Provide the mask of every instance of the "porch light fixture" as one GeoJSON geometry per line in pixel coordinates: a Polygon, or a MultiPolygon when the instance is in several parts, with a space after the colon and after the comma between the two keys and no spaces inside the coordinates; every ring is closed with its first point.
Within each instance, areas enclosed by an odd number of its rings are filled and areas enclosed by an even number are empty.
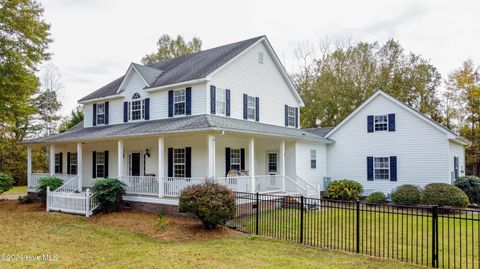
{"type": "Polygon", "coordinates": [[[150,151],[147,147],[146,152],[146,154],[149,158],[150,156],[150,151]]]}

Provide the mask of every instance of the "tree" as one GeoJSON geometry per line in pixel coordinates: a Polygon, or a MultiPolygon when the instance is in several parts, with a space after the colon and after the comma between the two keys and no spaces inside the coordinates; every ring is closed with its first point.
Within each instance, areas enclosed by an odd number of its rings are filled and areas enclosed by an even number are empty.
{"type": "Polygon", "coordinates": [[[354,43],[347,40],[333,45],[327,41],[320,46],[321,55],[313,58],[312,62],[305,61],[305,58],[296,56],[301,63],[300,71],[293,75],[295,83],[305,103],[305,107],[301,113],[302,127],[331,126],[336,125],[368,98],[371,94],[380,89],[392,95],[423,113],[435,119],[440,118],[440,99],[437,91],[441,81],[440,73],[429,62],[418,55],[411,53],[406,53],[397,41],[391,40],[382,45],[376,42],[372,43],[359,42],[354,43]]]}
{"type": "Polygon", "coordinates": [[[200,38],[195,37],[190,41],[186,42],[182,36],[178,35],[176,39],[174,39],[168,35],[164,33],[159,39],[157,43],[158,48],[156,52],[146,55],[142,60],[142,64],[152,64],[159,61],[163,60],[170,59],[177,57],[191,54],[196,52],[201,51],[202,42],[200,38]]]}
{"type": "MultiPolygon", "coordinates": [[[[32,132],[31,120],[36,111],[34,102],[32,98],[38,91],[39,81],[35,74],[38,65],[49,58],[47,49],[50,42],[49,33],[50,25],[43,20],[43,10],[40,4],[32,0],[0,0],[0,132],[0,171],[12,176],[16,182],[25,182],[26,176],[26,150],[16,142],[21,141],[32,132]]],[[[42,158],[34,155],[34,167],[40,167],[36,161],[42,158]]]]}
{"type": "Polygon", "coordinates": [[[71,111],[71,114],[69,118],[64,119],[64,121],[60,124],[59,131],[61,133],[62,133],[71,128],[82,121],[83,121],[84,117],[84,107],[82,106],[77,106],[76,108],[71,111]]]}
{"type": "Polygon", "coordinates": [[[40,135],[47,136],[51,135],[56,132],[58,123],[61,118],[59,111],[62,105],[58,99],[58,91],[62,88],[61,76],[57,67],[52,63],[48,63],[42,67],[41,74],[41,89],[39,95],[35,98],[35,102],[38,116],[37,121],[40,131],[40,135]]]}
{"type": "Polygon", "coordinates": [[[466,161],[468,172],[479,177],[480,173],[480,89],[480,67],[476,67],[472,60],[466,60],[459,69],[455,70],[449,75],[446,83],[447,87],[447,93],[451,98],[455,104],[458,112],[457,117],[460,127],[460,134],[471,141],[472,145],[466,149],[466,161]]]}

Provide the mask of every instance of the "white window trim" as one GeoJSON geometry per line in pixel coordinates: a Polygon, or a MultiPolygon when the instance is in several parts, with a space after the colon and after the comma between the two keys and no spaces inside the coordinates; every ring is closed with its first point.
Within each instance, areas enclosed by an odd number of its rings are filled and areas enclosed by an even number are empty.
{"type": "Polygon", "coordinates": [[[106,118],[105,108],[106,110],[105,103],[97,103],[96,106],[96,113],[95,117],[96,121],[96,125],[105,125],[106,118]],[[103,121],[101,124],[99,121],[99,115],[103,115],[103,121]],[[101,105],[103,108],[103,112],[99,114],[100,108],[101,105]]]}
{"type": "Polygon", "coordinates": [[[74,165],[76,172],[75,174],[78,174],[78,158],[77,153],[70,153],[70,161],[69,159],[70,164],[70,168],[69,170],[71,175],[72,173],[72,168],[74,165]],[[75,162],[73,162],[73,157],[75,160],[75,162]]]}
{"type": "Polygon", "coordinates": [[[295,127],[296,125],[296,118],[295,107],[287,106],[287,127],[295,127]],[[291,123],[290,119],[292,118],[292,124],[289,123],[291,123]],[[290,115],[290,112],[294,113],[292,114],[294,115],[290,115]]]}
{"type": "Polygon", "coordinates": [[[216,115],[225,116],[227,111],[226,89],[216,88],[215,101],[215,113],[216,115]],[[219,107],[219,103],[223,103],[223,105],[224,111],[222,112],[221,113],[219,107]],[[223,100],[222,100],[218,97],[222,96],[223,98],[223,100]],[[220,93],[222,94],[219,94],[220,93]]]}
{"type": "Polygon", "coordinates": [[[256,121],[256,97],[247,95],[247,120],[254,121],[256,121]],[[253,107],[250,107],[249,104],[249,99],[253,99],[253,107]],[[253,110],[253,118],[250,118],[249,115],[249,110],[253,110]]]}
{"type": "Polygon", "coordinates": [[[374,115],[373,118],[373,131],[376,132],[388,132],[388,122],[389,124],[388,114],[380,114],[378,115],[374,115]],[[382,130],[376,130],[376,125],[380,125],[381,124],[386,124],[386,129],[382,130]],[[374,122],[376,121],[376,117],[385,117],[385,122],[378,123],[374,122]]]}
{"type": "Polygon", "coordinates": [[[101,151],[97,152],[96,153],[96,160],[95,169],[96,178],[104,178],[105,176],[105,172],[107,168],[105,166],[105,152],[101,151]],[[99,166],[103,166],[103,177],[99,177],[98,172],[98,168],[99,166]],[[99,157],[98,159],[99,154],[103,155],[103,163],[99,163],[99,157]]]}
{"type": "Polygon", "coordinates": [[[242,169],[241,164],[242,160],[240,159],[242,158],[241,153],[241,149],[239,148],[237,149],[230,149],[230,170],[234,169],[231,167],[234,165],[238,165],[238,170],[236,171],[240,171],[242,169]],[[233,158],[234,154],[233,155],[234,150],[236,153],[238,150],[238,162],[233,162],[233,158]]]}
{"type": "Polygon", "coordinates": [[[173,116],[176,117],[186,116],[186,89],[176,89],[178,90],[174,90],[173,95],[173,116]],[[177,104],[181,104],[183,103],[184,105],[184,109],[183,114],[177,114],[176,112],[175,105],[177,104]],[[176,101],[175,98],[175,94],[183,91],[184,100],[182,101],[176,101]]]}
{"type": "Polygon", "coordinates": [[[310,152],[310,169],[317,169],[317,164],[318,166],[317,159],[317,150],[315,149],[311,149],[310,152]],[[312,162],[315,161],[315,167],[312,167],[312,162]]]}
{"type": "Polygon", "coordinates": [[[278,174],[279,170],[279,155],[278,151],[267,151],[266,165],[267,165],[266,169],[268,174],[269,174],[273,173],[278,174]],[[276,160],[275,164],[276,166],[276,171],[272,172],[270,170],[270,163],[271,165],[270,158],[270,154],[275,154],[276,156],[276,160]]]}
{"type": "Polygon", "coordinates": [[[390,181],[390,157],[388,156],[374,156],[373,159],[373,177],[376,182],[376,180],[383,181],[390,181]],[[379,159],[377,158],[386,158],[387,160],[387,168],[383,167],[376,168],[375,163],[376,165],[375,159],[379,159]],[[377,175],[376,170],[379,169],[388,170],[387,174],[387,178],[377,178],[377,175]]]}
{"type": "Polygon", "coordinates": [[[173,161],[172,159],[173,165],[173,176],[175,177],[182,178],[186,177],[186,148],[175,148],[177,149],[173,149],[173,161]],[[181,151],[179,150],[183,151],[183,162],[178,162],[178,160],[176,158],[176,151],[181,151]],[[176,166],[181,166],[183,170],[183,176],[181,175],[177,175],[176,172],[176,166]]]}
{"type": "Polygon", "coordinates": [[[139,93],[134,93],[131,99],[128,104],[128,120],[131,121],[139,121],[144,120],[145,116],[145,99],[141,99],[141,97],[139,93]],[[140,111],[140,118],[136,119],[133,118],[133,112],[140,111]],[[137,109],[133,110],[133,103],[135,102],[140,102],[139,108],[137,109]]]}

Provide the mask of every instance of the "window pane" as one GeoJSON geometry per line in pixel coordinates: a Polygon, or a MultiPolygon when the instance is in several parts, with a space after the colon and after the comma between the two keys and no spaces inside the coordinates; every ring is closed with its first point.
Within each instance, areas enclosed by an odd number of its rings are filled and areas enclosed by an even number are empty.
{"type": "Polygon", "coordinates": [[[96,116],[97,120],[97,124],[104,124],[105,122],[105,104],[103,103],[98,103],[97,106],[97,112],[96,110],[97,115],[96,116]]]}
{"type": "Polygon", "coordinates": [[[250,119],[255,119],[256,109],[256,102],[255,97],[249,96],[247,98],[247,118],[250,119]]]}
{"type": "Polygon", "coordinates": [[[375,157],[374,160],[374,169],[375,179],[384,180],[388,180],[389,178],[389,157],[375,157]]]}
{"type": "Polygon", "coordinates": [[[131,101],[131,119],[134,120],[138,120],[142,118],[142,102],[141,100],[131,101]]]}
{"type": "Polygon", "coordinates": [[[237,170],[241,170],[241,150],[239,149],[231,149],[230,156],[230,169],[237,170]]]}
{"type": "Polygon", "coordinates": [[[374,123],[375,131],[384,131],[388,130],[388,119],[387,115],[378,115],[374,117],[374,123]]]}
{"type": "Polygon", "coordinates": [[[97,152],[96,155],[96,162],[97,178],[101,178],[105,177],[105,165],[104,167],[105,161],[105,156],[104,152],[97,152]]]}
{"type": "Polygon", "coordinates": [[[186,97],[185,90],[176,90],[178,91],[174,91],[174,114],[177,115],[184,115],[185,113],[185,105],[186,97]]]}
{"type": "Polygon", "coordinates": [[[288,126],[290,126],[294,127],[295,125],[296,118],[295,115],[295,108],[293,107],[288,106],[288,114],[287,112],[288,118],[288,126]]]}
{"type": "Polygon", "coordinates": [[[174,149],[173,155],[174,171],[174,177],[185,177],[186,175],[185,156],[185,149],[183,148],[179,149],[174,149]]]}
{"type": "Polygon", "coordinates": [[[225,115],[226,111],[226,98],[225,89],[218,89],[217,87],[216,98],[216,113],[219,114],[225,115]]]}

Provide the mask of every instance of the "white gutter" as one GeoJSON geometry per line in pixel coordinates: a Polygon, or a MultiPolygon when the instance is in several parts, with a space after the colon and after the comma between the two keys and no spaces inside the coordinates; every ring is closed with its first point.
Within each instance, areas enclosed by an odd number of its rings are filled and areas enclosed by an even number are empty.
{"type": "Polygon", "coordinates": [[[181,82],[173,84],[164,85],[162,86],[145,89],[146,92],[151,92],[155,91],[169,88],[173,88],[187,85],[192,84],[196,84],[200,83],[207,82],[210,80],[206,78],[200,78],[202,79],[198,79],[187,81],[181,82]]]}

